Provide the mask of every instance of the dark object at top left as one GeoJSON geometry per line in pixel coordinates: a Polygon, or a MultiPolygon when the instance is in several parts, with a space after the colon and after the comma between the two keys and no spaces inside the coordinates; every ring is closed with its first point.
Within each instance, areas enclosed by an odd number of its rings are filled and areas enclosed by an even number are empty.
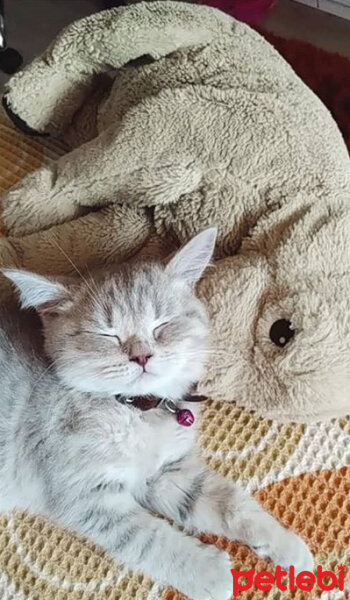
{"type": "Polygon", "coordinates": [[[12,74],[16,72],[20,67],[22,65],[23,59],[20,53],[16,50],[12,48],[7,47],[6,35],[5,16],[4,1],[0,0],[0,70],[7,74],[12,74]]]}

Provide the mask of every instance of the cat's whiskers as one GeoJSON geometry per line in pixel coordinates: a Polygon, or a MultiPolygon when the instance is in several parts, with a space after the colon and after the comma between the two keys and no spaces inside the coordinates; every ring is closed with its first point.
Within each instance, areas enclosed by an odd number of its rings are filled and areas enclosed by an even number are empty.
{"type": "Polygon", "coordinates": [[[92,300],[96,302],[101,308],[103,308],[99,297],[97,291],[97,287],[95,292],[87,279],[76,265],[55,239],[52,239],[53,244],[55,245],[62,254],[69,262],[73,268],[85,284],[88,292],[92,300]]]}
{"type": "Polygon", "coordinates": [[[99,300],[99,304],[102,308],[104,306],[105,302],[103,298],[101,298],[95,279],[91,273],[88,267],[89,266],[86,266],[87,272],[89,276],[89,281],[93,287],[93,290],[95,294],[94,298],[99,300]]]}
{"type": "Polygon", "coordinates": [[[48,372],[49,370],[54,368],[55,366],[54,361],[52,361],[43,371],[40,375],[35,381],[30,392],[28,400],[30,400],[32,396],[38,385],[43,378],[48,372]]]}
{"type": "Polygon", "coordinates": [[[182,365],[184,360],[190,360],[194,359],[197,361],[201,360],[206,361],[209,359],[218,358],[222,357],[227,356],[227,353],[218,354],[214,353],[197,352],[183,352],[179,355],[157,356],[156,359],[159,362],[170,362],[173,364],[176,362],[182,365]]]}
{"type": "MultiPolygon", "coordinates": [[[[200,349],[191,349],[183,350],[182,352],[182,356],[187,356],[194,355],[192,356],[207,355],[213,355],[217,356],[222,355],[226,355],[227,353],[226,351],[218,349],[213,348],[211,349],[202,348],[200,349]]],[[[169,352],[164,352],[164,356],[171,356],[172,354],[168,351],[169,352]]]]}

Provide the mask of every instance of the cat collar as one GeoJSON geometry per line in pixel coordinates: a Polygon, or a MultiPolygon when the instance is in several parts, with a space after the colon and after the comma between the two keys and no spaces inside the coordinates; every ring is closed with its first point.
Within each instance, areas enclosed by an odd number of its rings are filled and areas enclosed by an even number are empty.
{"type": "MultiPolygon", "coordinates": [[[[143,396],[129,397],[120,395],[116,395],[115,398],[123,404],[128,404],[142,411],[147,411],[160,406],[176,416],[176,420],[180,425],[188,427],[194,424],[195,418],[192,412],[188,409],[180,409],[173,401],[155,396],[151,395],[147,396],[143,396]]],[[[201,402],[206,400],[205,396],[187,394],[182,400],[186,402],[201,402]]]]}

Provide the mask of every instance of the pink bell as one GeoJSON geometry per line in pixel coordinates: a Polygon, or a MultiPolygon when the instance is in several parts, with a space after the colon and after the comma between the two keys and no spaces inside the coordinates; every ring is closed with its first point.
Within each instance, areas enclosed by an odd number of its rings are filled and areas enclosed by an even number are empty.
{"type": "Polygon", "coordinates": [[[188,409],[180,409],[176,411],[176,416],[178,424],[183,426],[188,427],[192,426],[195,420],[195,418],[192,412],[188,409]]]}

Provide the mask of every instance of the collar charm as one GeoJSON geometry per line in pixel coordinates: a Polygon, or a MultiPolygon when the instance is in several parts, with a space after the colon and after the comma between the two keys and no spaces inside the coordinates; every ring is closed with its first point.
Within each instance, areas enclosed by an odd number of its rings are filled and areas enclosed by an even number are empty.
{"type": "MultiPolygon", "coordinates": [[[[176,416],[177,423],[182,426],[189,427],[193,425],[195,421],[195,417],[191,410],[187,409],[182,409],[176,406],[176,405],[173,401],[153,396],[144,396],[128,397],[120,395],[116,395],[115,398],[123,404],[128,404],[142,411],[147,411],[154,408],[160,407],[160,406],[167,410],[176,416]]],[[[203,396],[189,394],[182,399],[187,402],[201,402],[207,399],[203,396]]]]}
{"type": "Polygon", "coordinates": [[[171,412],[176,415],[176,419],[179,425],[183,426],[188,427],[192,426],[195,420],[193,413],[188,409],[181,409],[176,406],[172,401],[166,400],[164,403],[165,408],[171,412]]]}

